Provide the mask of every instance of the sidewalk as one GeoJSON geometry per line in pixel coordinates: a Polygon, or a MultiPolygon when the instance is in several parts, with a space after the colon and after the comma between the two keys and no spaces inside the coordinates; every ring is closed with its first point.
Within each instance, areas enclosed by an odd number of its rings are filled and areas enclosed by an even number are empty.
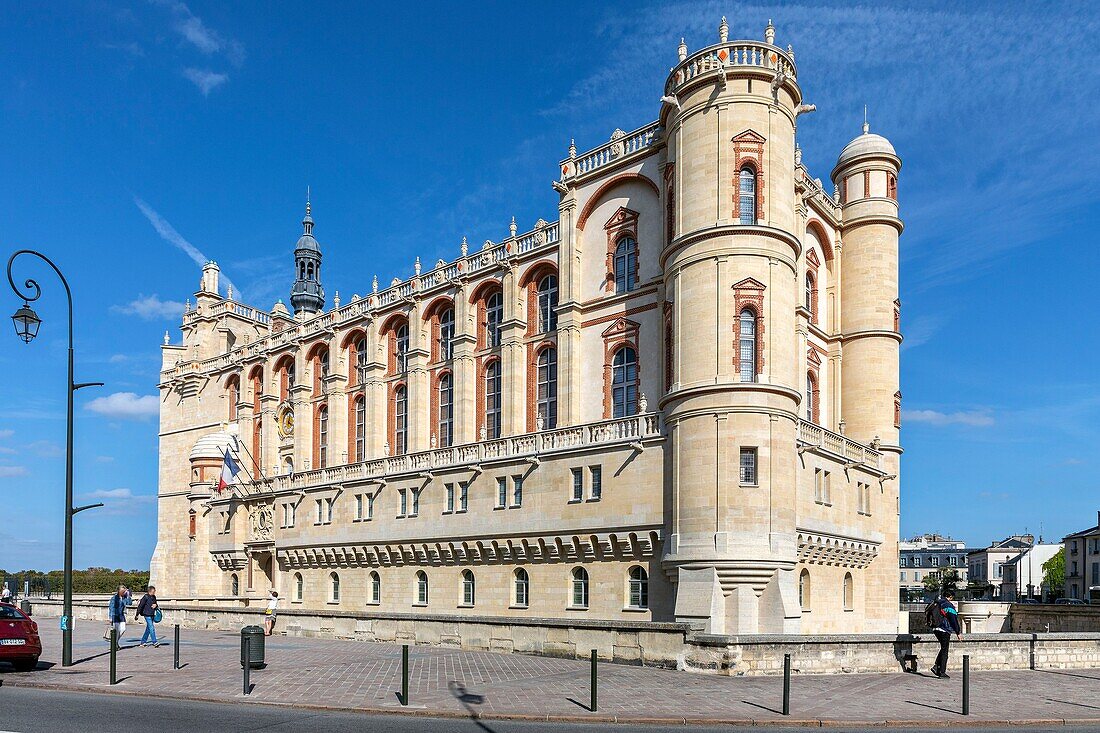
{"type": "Polygon", "coordinates": [[[909,674],[808,676],[792,675],[791,717],[781,716],[782,677],[733,678],[601,663],[599,667],[599,711],[589,713],[589,664],[582,661],[424,647],[410,647],[410,707],[402,709],[396,696],[401,687],[401,647],[397,645],[275,636],[267,638],[266,669],[252,671],[253,694],[243,697],[239,635],[182,629],[181,670],[173,670],[172,627],[159,628],[167,644],[156,649],[135,647],[142,629],[131,627],[118,654],[118,685],[108,686],[109,654],[100,623],[81,622],[74,637],[74,667],[60,667],[60,633],[54,619],[42,619],[41,633],[46,650],[36,673],[0,673],[2,684],[229,702],[249,702],[338,709],[468,717],[631,722],[814,725],[871,724],[957,726],[1003,721],[1054,724],[1100,724],[1100,670],[974,672],[971,679],[971,717],[961,716],[961,656],[953,658],[950,681],[909,674]]]}

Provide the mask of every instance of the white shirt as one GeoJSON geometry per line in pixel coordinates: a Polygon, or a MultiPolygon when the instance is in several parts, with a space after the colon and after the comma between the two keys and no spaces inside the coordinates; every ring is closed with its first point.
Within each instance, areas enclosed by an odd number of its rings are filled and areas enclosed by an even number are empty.
{"type": "Polygon", "coordinates": [[[268,599],[267,608],[269,615],[275,615],[279,598],[273,597],[268,599]]]}

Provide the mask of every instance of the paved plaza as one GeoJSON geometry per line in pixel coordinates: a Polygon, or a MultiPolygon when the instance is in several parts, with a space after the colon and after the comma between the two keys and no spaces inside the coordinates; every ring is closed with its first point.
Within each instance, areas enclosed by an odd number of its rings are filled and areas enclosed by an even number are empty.
{"type": "Polygon", "coordinates": [[[55,619],[42,619],[45,651],[37,672],[0,674],[4,685],[149,695],[186,699],[276,704],[346,710],[407,712],[422,715],[549,720],[597,720],[622,722],[784,724],[869,724],[960,725],[988,721],[1100,724],[1100,670],[1054,670],[973,673],[970,718],[961,716],[961,672],[955,670],[951,681],[909,674],[793,676],[790,718],[781,716],[782,678],[772,677],[725,677],[603,663],[599,665],[599,710],[589,712],[589,664],[583,661],[425,647],[410,648],[410,707],[402,709],[397,696],[401,686],[401,646],[389,644],[276,636],[267,639],[266,669],[252,671],[253,692],[243,697],[238,634],[182,630],[181,669],[174,670],[170,627],[160,628],[169,643],[158,648],[137,648],[132,626],[118,655],[118,685],[108,687],[109,653],[99,622],[81,622],[74,636],[74,667],[60,667],[60,636],[55,619]]]}

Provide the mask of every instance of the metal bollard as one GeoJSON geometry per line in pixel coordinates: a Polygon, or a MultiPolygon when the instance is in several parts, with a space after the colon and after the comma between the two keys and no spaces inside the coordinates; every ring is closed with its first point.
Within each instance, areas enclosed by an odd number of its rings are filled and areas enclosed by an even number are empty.
{"type": "Polygon", "coordinates": [[[590,711],[597,712],[597,651],[592,648],[590,657],[591,677],[590,700],[590,711]]]}
{"type": "Polygon", "coordinates": [[[791,670],[791,656],[789,653],[784,655],[784,672],[783,689],[782,714],[787,717],[790,713],[790,692],[791,670]]]}
{"type": "Polygon", "coordinates": [[[251,638],[246,635],[242,635],[242,659],[246,662],[242,665],[243,671],[243,695],[250,695],[251,643],[251,638]]]}
{"type": "Polygon", "coordinates": [[[112,625],[110,637],[110,675],[109,684],[114,686],[117,682],[117,666],[116,662],[118,642],[118,632],[116,627],[112,625]]]}
{"type": "Polygon", "coordinates": [[[180,625],[175,623],[174,630],[174,659],[173,668],[177,670],[180,668],[180,625]]]}
{"type": "Polygon", "coordinates": [[[408,706],[409,702],[409,648],[408,644],[404,644],[402,648],[402,682],[401,705],[408,706]]]}
{"type": "Polygon", "coordinates": [[[963,655],[963,681],[962,704],[962,714],[968,717],[970,706],[970,689],[969,672],[970,666],[969,661],[969,655],[963,655]]]}

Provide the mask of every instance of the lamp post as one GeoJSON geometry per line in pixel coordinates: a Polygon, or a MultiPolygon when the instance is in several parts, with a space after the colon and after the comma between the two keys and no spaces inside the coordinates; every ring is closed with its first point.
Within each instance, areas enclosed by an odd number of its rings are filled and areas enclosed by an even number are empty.
{"type": "Polygon", "coordinates": [[[25,301],[12,317],[17,335],[27,344],[37,336],[41,320],[29,305],[41,296],[41,289],[35,280],[28,278],[23,283],[24,291],[17,286],[12,275],[12,266],[17,257],[26,254],[39,258],[54,270],[65,289],[68,307],[68,367],[67,390],[66,465],[64,584],[64,602],[62,619],[63,641],[62,665],[66,667],[72,665],[72,632],[73,626],[72,603],[72,559],[73,555],[72,520],[76,513],[103,505],[99,503],[80,507],[73,507],[73,415],[74,393],[79,389],[91,386],[104,386],[101,382],[75,383],[73,379],[74,360],[73,339],[73,311],[71,290],[60,270],[49,258],[36,251],[24,249],[14,252],[7,265],[7,276],[13,292],[25,301]]]}

